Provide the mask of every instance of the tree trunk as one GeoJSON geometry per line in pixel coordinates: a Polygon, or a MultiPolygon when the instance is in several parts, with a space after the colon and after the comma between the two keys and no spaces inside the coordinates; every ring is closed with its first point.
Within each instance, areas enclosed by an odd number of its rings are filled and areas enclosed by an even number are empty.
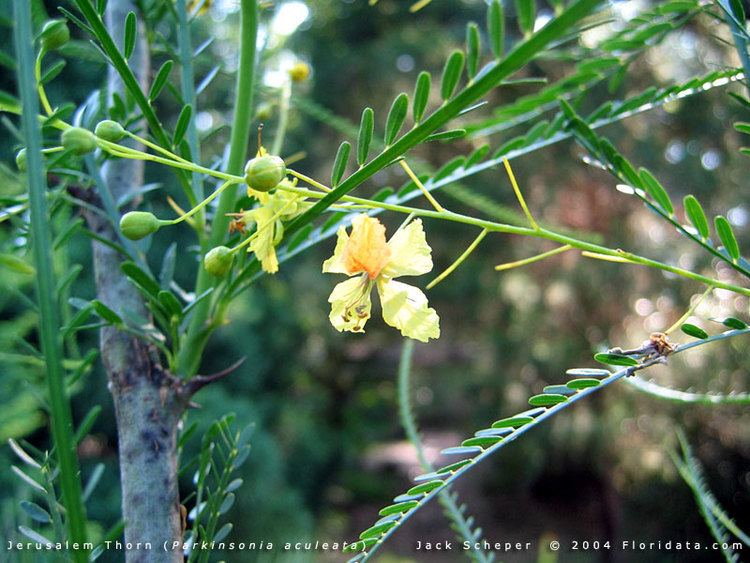
{"type": "MultiPolygon", "coordinates": [[[[114,404],[118,433],[118,445],[122,492],[122,511],[125,522],[125,560],[129,563],[183,561],[181,549],[172,550],[171,546],[182,539],[177,471],[176,438],[178,424],[186,404],[180,381],[161,367],[155,349],[146,342],[110,326],[102,329],[100,337],[101,354],[114,404]]],[[[94,242],[93,257],[97,295],[104,304],[121,314],[125,312],[149,319],[149,314],[139,293],[120,271],[122,256],[110,247],[94,242]]],[[[143,184],[143,161],[111,159],[102,168],[103,177],[115,201],[128,192],[143,184]]],[[[107,9],[107,25],[111,35],[119,44],[122,40],[125,18],[128,12],[136,9],[132,0],[110,0],[107,9]]],[[[148,47],[142,32],[129,63],[143,88],[146,84],[150,70],[148,47]]],[[[112,225],[90,214],[87,218],[91,228],[101,236],[116,242],[118,238],[112,225]]],[[[116,92],[125,99],[124,87],[115,70],[110,67],[108,76],[109,96],[116,92]]]]}

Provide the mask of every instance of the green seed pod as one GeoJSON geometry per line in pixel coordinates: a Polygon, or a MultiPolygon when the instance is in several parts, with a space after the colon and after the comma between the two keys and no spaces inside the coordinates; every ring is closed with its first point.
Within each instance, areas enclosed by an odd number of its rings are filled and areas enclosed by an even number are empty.
{"type": "Polygon", "coordinates": [[[61,136],[62,145],[66,150],[70,150],[76,154],[83,155],[93,151],[96,147],[96,137],[92,132],[82,128],[77,127],[73,127],[64,131],[61,136]]]}
{"type": "Polygon", "coordinates": [[[54,19],[46,22],[40,35],[42,47],[47,51],[57,50],[66,44],[70,38],[70,33],[67,25],[65,21],[61,19],[54,19]]]}
{"type": "Polygon", "coordinates": [[[254,158],[249,161],[245,168],[245,177],[247,185],[254,190],[262,192],[267,192],[276,187],[282,181],[286,174],[286,168],[283,160],[277,156],[266,155],[254,158]]]}
{"type": "Polygon", "coordinates": [[[125,129],[118,122],[111,120],[103,120],[96,125],[95,132],[96,136],[104,140],[111,142],[119,142],[125,135],[125,129]]]}
{"type": "Polygon", "coordinates": [[[216,277],[223,277],[228,273],[232,266],[234,255],[228,247],[224,246],[219,246],[210,250],[204,257],[204,266],[207,272],[216,277]]]}
{"type": "Polygon", "coordinates": [[[22,172],[25,172],[27,168],[27,152],[26,148],[21,148],[16,155],[15,160],[18,170],[22,172]]]}
{"type": "Polygon", "coordinates": [[[125,214],[120,221],[120,229],[124,236],[131,240],[139,240],[159,230],[161,226],[161,221],[150,212],[134,211],[125,214]]]}

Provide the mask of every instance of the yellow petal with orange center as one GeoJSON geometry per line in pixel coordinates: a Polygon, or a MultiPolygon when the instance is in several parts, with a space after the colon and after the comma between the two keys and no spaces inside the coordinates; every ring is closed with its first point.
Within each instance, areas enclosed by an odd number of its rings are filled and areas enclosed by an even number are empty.
{"type": "Polygon", "coordinates": [[[352,225],[352,230],[344,248],[342,259],[345,270],[351,276],[365,271],[371,280],[377,278],[383,268],[390,258],[391,251],[386,242],[385,228],[380,221],[365,214],[361,214],[354,218],[352,225]]]}

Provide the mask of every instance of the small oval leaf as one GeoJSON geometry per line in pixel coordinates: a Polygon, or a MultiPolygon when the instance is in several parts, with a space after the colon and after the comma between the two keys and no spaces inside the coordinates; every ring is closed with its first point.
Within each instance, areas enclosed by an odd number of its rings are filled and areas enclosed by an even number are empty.
{"type": "Polygon", "coordinates": [[[481,39],[479,29],[476,23],[472,22],[467,25],[466,45],[467,59],[467,72],[470,79],[473,79],[477,72],[479,64],[479,60],[481,49],[481,39]]]}
{"type": "Polygon", "coordinates": [[[572,388],[570,388],[565,385],[558,384],[556,385],[548,385],[543,388],[543,393],[548,394],[556,394],[569,395],[575,392],[572,388]]]}
{"type": "Polygon", "coordinates": [[[379,516],[386,516],[394,514],[401,514],[420,504],[416,501],[408,501],[395,504],[385,507],[378,512],[379,516]]]}
{"type": "Polygon", "coordinates": [[[482,448],[487,448],[494,445],[502,440],[503,438],[499,436],[485,436],[481,437],[474,437],[463,441],[461,445],[464,447],[478,446],[482,448]]]}
{"type": "Polygon", "coordinates": [[[136,44],[137,34],[137,23],[136,14],[131,10],[127,15],[125,20],[124,29],[123,51],[123,55],[126,60],[129,59],[133,52],[136,44]]]}
{"type": "Polygon", "coordinates": [[[441,455],[464,455],[478,453],[482,451],[482,448],[477,446],[459,446],[453,447],[446,448],[441,451],[441,455]]]}
{"type": "Polygon", "coordinates": [[[162,65],[157,72],[154,78],[148,97],[149,101],[154,101],[162,91],[168,80],[172,68],[175,63],[171,60],[167,60],[162,65]]]}
{"type": "Polygon", "coordinates": [[[446,62],[443,71],[441,85],[441,97],[445,100],[450,99],[459,81],[464,65],[464,55],[462,51],[456,50],[451,53],[446,62]]]}
{"type": "Polygon", "coordinates": [[[367,161],[371,140],[372,140],[374,124],[374,113],[372,108],[366,107],[362,113],[360,127],[358,135],[357,160],[358,163],[361,167],[367,161]]]}
{"type": "Polygon", "coordinates": [[[422,118],[428,102],[431,88],[431,77],[430,73],[426,71],[422,71],[418,76],[415,86],[413,105],[413,116],[415,122],[419,122],[422,118]]]}
{"type": "Polygon", "coordinates": [[[521,417],[517,416],[499,420],[493,423],[492,426],[493,429],[508,428],[518,428],[534,421],[533,417],[521,417]]]}
{"type": "Polygon", "coordinates": [[[463,137],[467,134],[465,129],[452,129],[454,130],[449,130],[431,134],[425,140],[425,142],[443,141],[447,141],[463,137]]]}
{"type": "Polygon", "coordinates": [[[376,537],[381,535],[395,525],[395,522],[387,522],[382,524],[374,526],[364,531],[360,534],[359,538],[363,540],[376,537]]]}
{"type": "Polygon", "coordinates": [[[473,461],[470,459],[466,459],[461,461],[450,464],[441,468],[436,471],[439,473],[446,473],[450,472],[450,473],[454,472],[471,463],[473,461]]]}
{"type": "Polygon", "coordinates": [[[343,176],[347,165],[351,148],[351,144],[345,140],[338,148],[332,169],[331,176],[331,181],[332,187],[336,187],[343,176]]]}
{"type": "Polygon", "coordinates": [[[704,210],[696,198],[692,195],[688,195],[684,197],[683,202],[686,214],[690,222],[694,226],[700,237],[704,240],[708,239],[710,233],[709,230],[709,225],[704,210]]]}
{"type": "Polygon", "coordinates": [[[570,389],[575,390],[579,390],[594,387],[601,385],[601,381],[597,379],[591,378],[579,378],[567,382],[566,386],[570,389]]]}
{"type": "Polygon", "coordinates": [[[19,504],[20,508],[33,520],[39,523],[46,524],[51,522],[51,517],[47,511],[37,504],[23,499],[19,504]]]}
{"type": "Polygon", "coordinates": [[[516,0],[515,2],[519,28],[524,35],[528,35],[533,31],[535,20],[536,7],[535,6],[535,0],[516,0]]]}
{"type": "Polygon", "coordinates": [[[182,141],[189,126],[192,115],[192,107],[190,104],[186,104],[182,109],[179,115],[175,126],[172,143],[176,146],[182,141]]]}
{"type": "Polygon", "coordinates": [[[496,59],[500,59],[503,55],[504,51],[504,37],[505,33],[504,26],[504,16],[502,4],[499,0],[492,0],[488,6],[487,19],[487,29],[493,54],[496,59]]]}
{"type": "Polygon", "coordinates": [[[565,374],[576,377],[607,377],[611,375],[610,371],[604,369],[594,368],[573,368],[567,370],[565,374]]]}
{"type": "Polygon", "coordinates": [[[530,405],[535,406],[553,406],[567,401],[567,397],[563,395],[555,394],[541,394],[531,397],[528,401],[530,405]]]}
{"type": "Polygon", "coordinates": [[[709,336],[707,332],[701,328],[695,325],[688,323],[684,323],[681,327],[682,332],[692,337],[699,339],[705,339],[709,336]]]}
{"type": "Polygon", "coordinates": [[[644,168],[641,168],[638,176],[642,183],[644,189],[664,211],[670,215],[673,214],[673,207],[669,196],[664,188],[648,170],[644,168]]]}
{"type": "Polygon", "coordinates": [[[742,330],[748,328],[748,325],[739,319],[732,317],[728,317],[720,321],[723,325],[736,330],[742,330]]]}
{"type": "Polygon", "coordinates": [[[608,353],[599,353],[594,356],[594,359],[599,362],[604,364],[630,367],[638,365],[638,361],[631,357],[620,354],[608,353]]]}
{"type": "Polygon", "coordinates": [[[428,482],[417,485],[409,489],[406,494],[412,496],[410,495],[425,494],[431,492],[431,491],[444,485],[445,484],[443,480],[433,480],[428,482]]]}
{"type": "Polygon", "coordinates": [[[393,143],[402,127],[408,111],[408,96],[404,93],[400,93],[395,99],[392,105],[387,118],[384,141],[386,145],[390,145],[393,143]]]}
{"type": "Polygon", "coordinates": [[[739,247],[731,226],[724,216],[717,216],[714,222],[717,233],[724,247],[734,263],[739,259],[740,255],[739,247]]]}

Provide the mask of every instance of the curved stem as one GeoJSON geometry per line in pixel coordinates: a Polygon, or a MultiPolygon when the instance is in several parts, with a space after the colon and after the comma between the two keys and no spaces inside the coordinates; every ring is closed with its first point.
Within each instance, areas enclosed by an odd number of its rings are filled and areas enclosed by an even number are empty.
{"type": "MultiPolygon", "coordinates": [[[[410,379],[414,341],[410,339],[404,339],[398,374],[398,392],[400,420],[408,439],[414,447],[422,470],[430,473],[434,468],[425,455],[424,448],[416,424],[411,406],[410,379]]],[[[446,489],[438,495],[438,499],[444,509],[446,515],[455,525],[460,541],[469,541],[472,548],[471,553],[467,552],[468,556],[479,563],[488,563],[492,560],[487,557],[483,551],[477,547],[473,531],[457,504],[454,496],[446,489]]]]}
{"type": "Polygon", "coordinates": [[[210,202],[223,193],[229,187],[237,183],[233,178],[226,181],[210,195],[188,212],[177,218],[164,223],[172,225],[177,224],[191,217],[207,206],[210,202]]]}
{"type": "Polygon", "coordinates": [[[36,58],[34,69],[35,77],[39,99],[44,110],[50,117],[54,112],[47,97],[41,78],[41,66],[43,58],[46,53],[45,49],[41,48],[36,58]]]}

